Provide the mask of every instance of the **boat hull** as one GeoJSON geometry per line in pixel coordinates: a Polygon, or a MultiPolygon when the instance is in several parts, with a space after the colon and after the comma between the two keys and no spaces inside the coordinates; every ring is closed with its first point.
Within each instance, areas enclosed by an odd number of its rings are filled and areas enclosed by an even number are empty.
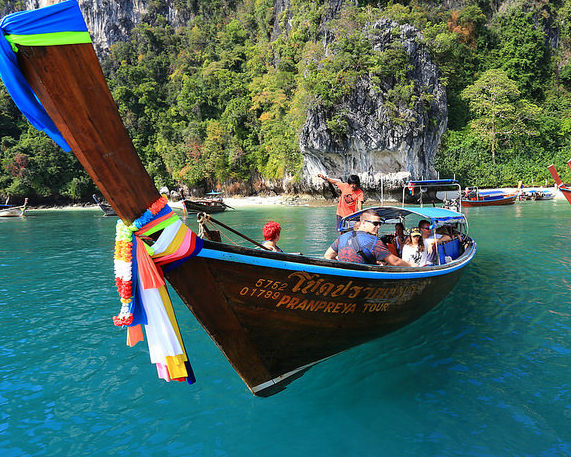
{"type": "Polygon", "coordinates": [[[498,206],[509,205],[514,204],[517,199],[518,193],[501,198],[490,199],[468,200],[462,200],[462,207],[469,207],[492,206],[498,206]]]}
{"type": "Polygon", "coordinates": [[[181,297],[189,297],[186,304],[225,355],[254,395],[265,396],[275,394],[317,362],[406,326],[432,309],[452,290],[476,250],[471,248],[460,258],[450,265],[418,268],[376,267],[335,262],[277,253],[261,253],[255,250],[206,242],[202,252],[184,267],[166,275],[181,297]]]}
{"type": "Polygon", "coordinates": [[[223,212],[226,210],[226,205],[219,201],[198,202],[190,200],[183,200],[187,213],[192,214],[201,212],[205,212],[211,214],[223,212]]]}
{"type": "Polygon", "coordinates": [[[0,209],[0,217],[20,217],[24,216],[25,212],[24,208],[18,207],[14,207],[12,208],[8,208],[0,209]]]}

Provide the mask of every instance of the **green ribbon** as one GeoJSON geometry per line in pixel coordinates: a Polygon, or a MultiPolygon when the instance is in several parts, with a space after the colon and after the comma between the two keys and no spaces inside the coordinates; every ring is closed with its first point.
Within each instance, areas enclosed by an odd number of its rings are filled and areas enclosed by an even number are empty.
{"type": "Polygon", "coordinates": [[[12,48],[14,52],[17,52],[16,44],[27,46],[40,46],[61,45],[78,44],[93,43],[88,32],[55,32],[53,33],[22,35],[6,35],[5,37],[7,41],[11,43],[12,48]]]}
{"type": "Polygon", "coordinates": [[[177,215],[173,213],[173,215],[148,230],[148,231],[144,232],[144,235],[148,236],[149,235],[157,232],[164,229],[165,228],[174,223],[179,219],[177,215]]]}

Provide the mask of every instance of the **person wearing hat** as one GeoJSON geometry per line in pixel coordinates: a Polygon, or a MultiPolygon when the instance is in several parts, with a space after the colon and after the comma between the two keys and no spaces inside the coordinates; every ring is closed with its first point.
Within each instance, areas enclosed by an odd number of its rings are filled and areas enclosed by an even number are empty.
{"type": "Polygon", "coordinates": [[[426,266],[429,262],[429,258],[428,251],[425,246],[423,236],[420,228],[416,227],[411,230],[410,235],[406,238],[402,253],[402,259],[414,266],[426,266]]]}

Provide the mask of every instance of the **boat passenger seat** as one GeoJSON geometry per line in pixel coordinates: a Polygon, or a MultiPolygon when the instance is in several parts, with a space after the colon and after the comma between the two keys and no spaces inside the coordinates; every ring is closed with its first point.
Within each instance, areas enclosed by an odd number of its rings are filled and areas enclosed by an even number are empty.
{"type": "Polygon", "coordinates": [[[440,260],[440,264],[445,264],[446,257],[450,257],[453,260],[457,259],[460,254],[460,245],[458,239],[454,239],[446,243],[438,245],[438,251],[440,260]]]}

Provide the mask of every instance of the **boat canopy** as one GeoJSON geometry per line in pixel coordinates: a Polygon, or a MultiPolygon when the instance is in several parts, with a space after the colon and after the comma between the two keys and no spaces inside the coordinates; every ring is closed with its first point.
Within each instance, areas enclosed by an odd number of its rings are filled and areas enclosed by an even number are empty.
{"type": "Polygon", "coordinates": [[[410,181],[406,184],[408,185],[423,186],[454,186],[459,184],[460,183],[456,180],[452,179],[444,179],[440,180],[426,180],[410,181]]]}
{"type": "Polygon", "coordinates": [[[458,181],[454,179],[440,179],[436,180],[422,180],[408,181],[403,188],[402,201],[402,205],[404,208],[406,200],[405,195],[408,190],[411,196],[417,199],[421,206],[425,203],[433,203],[438,202],[443,204],[445,199],[448,202],[446,206],[452,209],[460,209],[460,205],[453,205],[455,199],[459,200],[461,192],[461,187],[458,181]],[[444,193],[444,196],[440,195],[437,193],[444,193]],[[449,197],[449,192],[453,193],[449,197]]]}
{"type": "Polygon", "coordinates": [[[383,207],[370,207],[354,213],[343,218],[337,230],[342,231],[351,230],[364,211],[373,210],[379,215],[384,224],[394,224],[414,219],[416,221],[425,219],[431,222],[431,229],[436,229],[445,226],[460,224],[468,224],[464,214],[454,211],[438,207],[428,207],[412,208],[381,206],[383,207]]]}

